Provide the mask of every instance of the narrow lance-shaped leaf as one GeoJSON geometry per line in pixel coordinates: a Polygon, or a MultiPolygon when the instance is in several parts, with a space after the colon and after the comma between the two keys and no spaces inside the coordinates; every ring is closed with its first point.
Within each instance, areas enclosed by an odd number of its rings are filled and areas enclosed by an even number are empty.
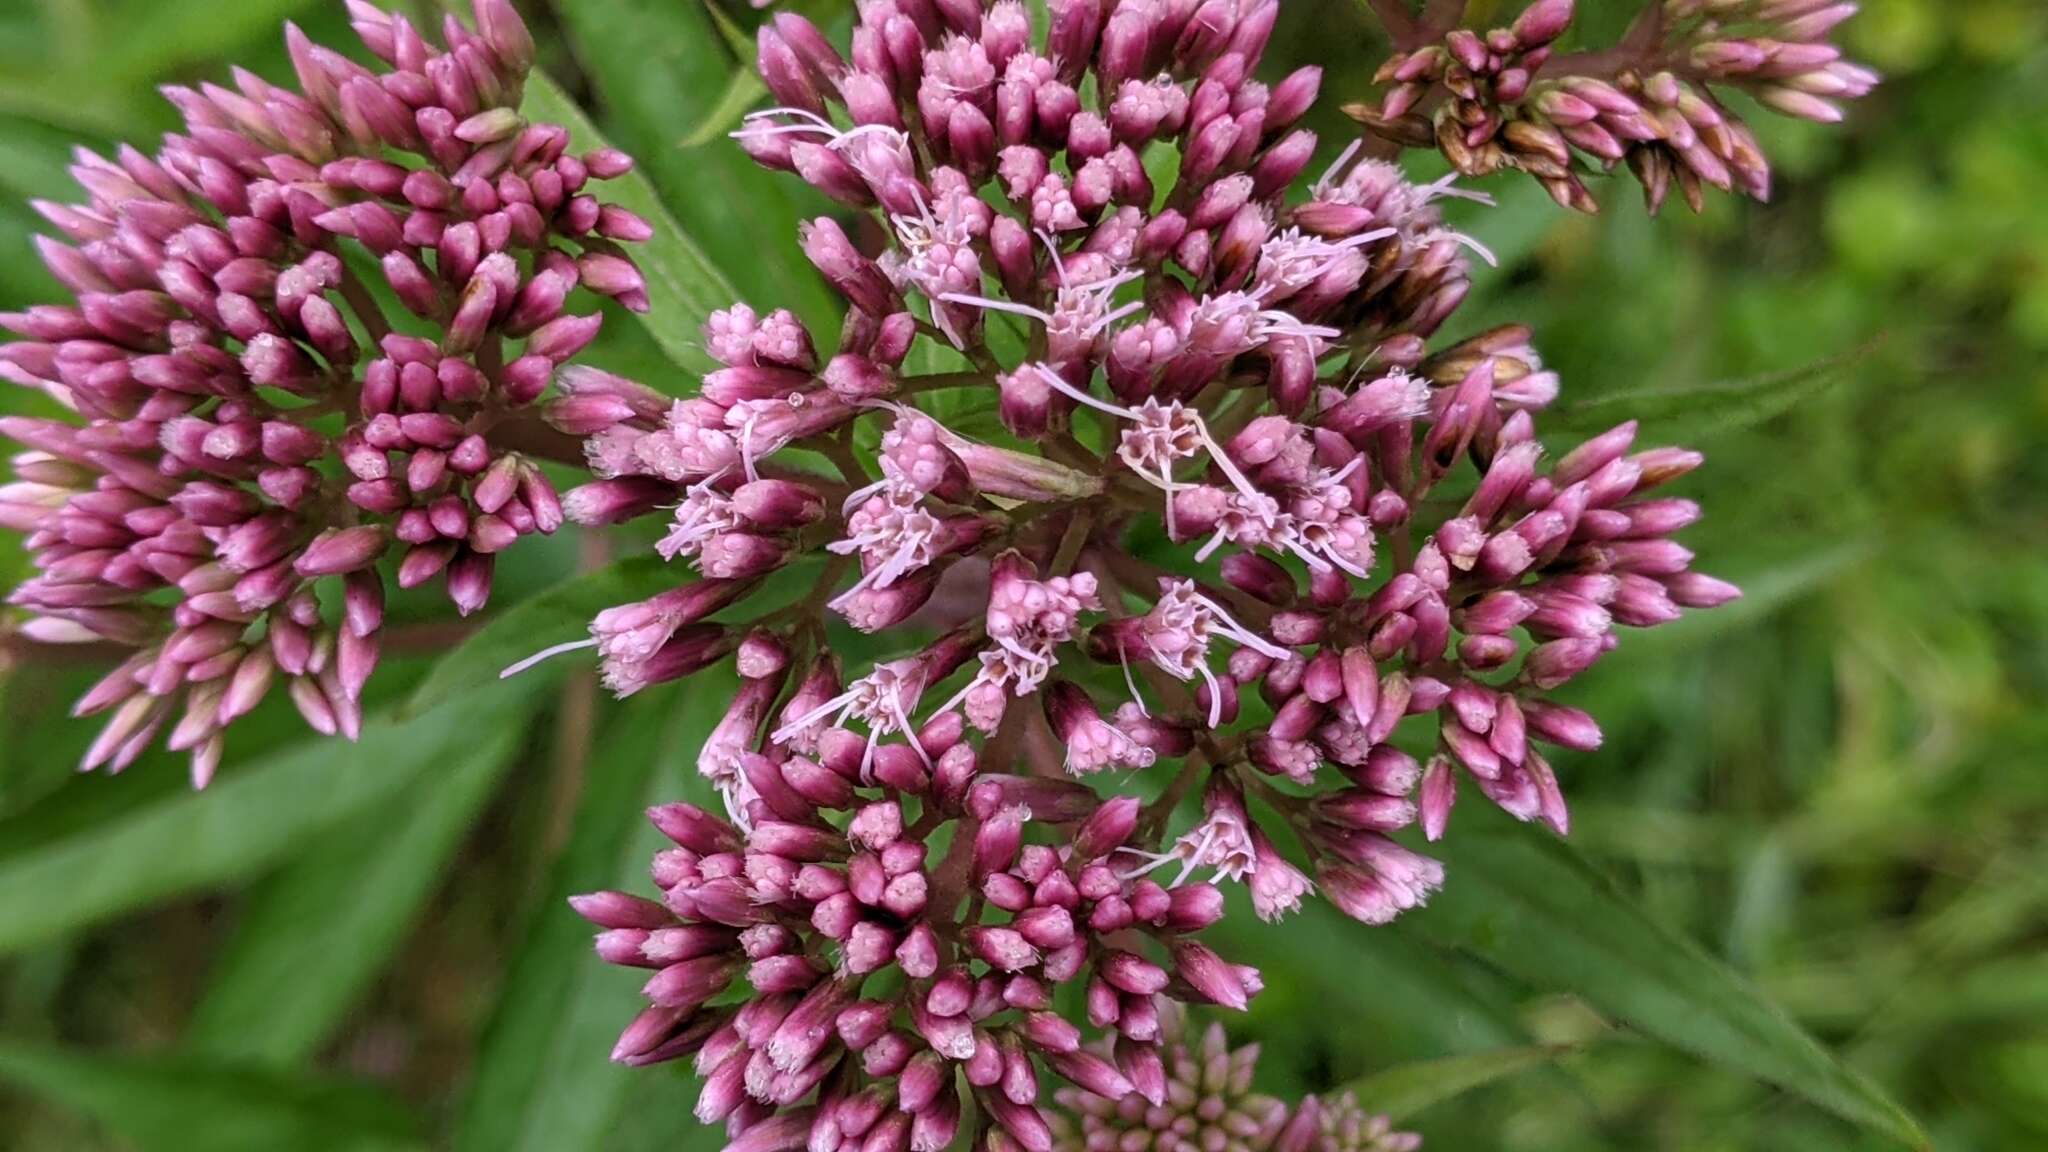
{"type": "Polygon", "coordinates": [[[515,722],[488,733],[476,749],[458,754],[452,764],[418,781],[394,799],[311,841],[302,858],[256,887],[183,1037],[187,1050],[215,1057],[289,1065],[307,1059],[332,1037],[368,985],[398,948],[426,902],[450,877],[447,864],[514,757],[522,734],[515,722]]]}
{"type": "Polygon", "coordinates": [[[222,6],[165,4],[142,7],[116,27],[103,28],[104,47],[93,55],[93,76],[102,86],[119,87],[157,82],[182,64],[208,59],[275,36],[280,22],[316,5],[313,0],[238,0],[222,6]]]}
{"type": "Polygon", "coordinates": [[[639,1008],[635,983],[591,955],[591,930],[564,903],[569,896],[594,889],[645,887],[647,862],[660,841],[642,815],[649,804],[681,798],[697,751],[732,696],[733,680],[725,672],[706,672],[678,692],[653,692],[632,702],[617,728],[600,739],[570,840],[504,983],[497,1010],[487,1030],[454,1146],[457,1152],[595,1152],[608,1148],[613,1123],[636,1078],[660,1073],[610,1064],[606,1058],[619,1032],[639,1008]]]}
{"type": "Polygon", "coordinates": [[[1565,843],[1479,803],[1461,811],[1452,835],[1430,849],[1445,860],[1449,881],[1427,908],[1401,919],[1398,930],[1420,933],[1435,942],[1471,953],[1540,989],[1572,993],[1656,1040],[1784,1088],[1851,1121],[1919,1148],[1927,1141],[1917,1122],[1872,1081],[1839,1061],[1747,982],[1694,944],[1650,919],[1565,843]]]}
{"type": "MultiPolygon", "coordinates": [[[[711,143],[737,127],[744,115],[769,94],[756,69],[757,48],[753,37],[716,4],[706,4],[705,11],[738,62],[718,100],[704,113],[703,118],[683,139],[682,146],[687,149],[711,143]]],[[[784,7],[821,23],[843,14],[844,5],[836,5],[834,0],[799,0],[784,7]]]]}
{"type": "MultiPolygon", "coordinates": [[[[690,578],[687,571],[666,566],[656,556],[640,555],[616,562],[593,572],[577,575],[500,613],[434,664],[402,709],[414,716],[436,708],[498,679],[501,671],[546,647],[585,637],[591,618],[606,608],[646,598],[690,578]]],[[[569,666],[567,656],[560,661],[540,663],[512,679],[516,681],[551,679],[553,673],[569,666]]]]}
{"type": "Polygon", "coordinates": [[[1621,419],[1636,419],[1656,438],[1690,443],[1763,423],[1825,393],[1843,383],[1856,366],[1875,349],[1872,344],[1815,363],[1734,380],[1691,385],[1623,389],[1585,399],[1561,402],[1550,424],[1560,431],[1591,433],[1603,430],[1621,419]]]}
{"type": "Polygon", "coordinates": [[[1526,1046],[1493,1049],[1398,1065],[1356,1080],[1346,1087],[1367,1111],[1385,1114],[1397,1123],[1467,1092],[1550,1063],[1571,1051],[1570,1046],[1526,1046]]]}
{"type": "Polygon", "coordinates": [[[0,1082],[94,1120],[142,1152],[392,1152],[426,1148],[414,1119],[381,1092],[346,1082],[298,1077],[238,1065],[185,1058],[129,1058],[86,1053],[0,1040],[0,1082]]]}
{"type": "Polygon", "coordinates": [[[1325,1044],[1321,1019],[1330,1012],[1357,1023],[1363,1035],[1351,1043],[1359,1057],[1376,1063],[1424,1058],[1446,1052],[1520,1046],[1530,1041],[1516,1016],[1516,988],[1485,965],[1447,959],[1432,945],[1403,935],[1367,928],[1342,916],[1324,901],[1310,901],[1276,933],[1254,917],[1248,903],[1212,926],[1206,939],[1221,952],[1258,967],[1267,979],[1257,1007],[1267,1017],[1262,1034],[1271,1037],[1264,1060],[1269,1064],[1296,1058],[1286,1038],[1296,1036],[1304,1050],[1325,1044]]]}
{"type": "Polygon", "coordinates": [[[753,69],[741,68],[733,72],[723,92],[698,123],[680,141],[681,148],[694,149],[716,144],[727,136],[766,94],[765,86],[753,69]]]}
{"type": "Polygon", "coordinates": [[[1627,638],[1623,651],[1631,653],[1629,659],[1645,661],[1709,639],[1750,627],[1815,593],[1876,552],[1875,542],[1868,538],[1853,538],[1829,545],[1824,542],[1761,569],[1732,572],[1743,591],[1743,598],[1712,613],[1692,614],[1666,627],[1627,638]]]}
{"type": "Polygon", "coordinates": [[[0,954],[62,936],[165,899],[247,877],[304,848],[309,837],[386,802],[422,774],[444,765],[459,750],[473,745],[481,728],[516,713],[532,688],[516,683],[474,691],[457,707],[409,721],[372,720],[358,744],[332,738],[314,738],[231,773],[203,792],[173,791],[148,804],[0,856],[0,954]]]}

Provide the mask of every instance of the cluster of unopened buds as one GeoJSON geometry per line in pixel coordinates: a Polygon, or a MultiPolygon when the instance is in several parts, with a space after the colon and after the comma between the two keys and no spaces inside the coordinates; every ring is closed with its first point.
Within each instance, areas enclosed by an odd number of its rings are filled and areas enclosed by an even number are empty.
{"type": "Polygon", "coordinates": [[[1085,1087],[1062,1087],[1053,1094],[1059,1109],[1052,1114],[1056,1152],[1415,1152],[1423,1143],[1417,1134],[1395,1130],[1388,1116],[1367,1113],[1349,1091],[1326,1100],[1310,1095],[1294,1105],[1252,1089],[1260,1048],[1254,1044],[1231,1050],[1223,1027],[1213,1023],[1193,1037],[1185,1013],[1174,1007],[1162,1019],[1167,1080],[1163,1099],[1156,1102],[1134,1092],[1117,1098],[1085,1087]]]}
{"type": "Polygon", "coordinates": [[[595,197],[593,182],[623,174],[631,162],[615,150],[575,153],[563,127],[526,121],[517,112],[534,45],[508,0],[475,0],[473,29],[449,17],[437,50],[406,19],[351,0],[353,23],[382,72],[286,31],[298,92],[237,70],[234,87],[167,88],[186,125],[152,156],[128,147],[109,160],[81,150],[73,173],[89,197],[82,205],[36,204],[62,238],[40,240],[42,259],[75,300],[0,317],[21,340],[0,346],[0,377],[42,392],[77,418],[0,420],[0,433],[27,446],[0,498],[0,523],[25,533],[37,574],[9,597],[30,615],[19,631],[37,642],[108,641],[136,651],[77,704],[80,713],[114,710],[84,767],[129,765],[168,724],[170,748],[191,751],[194,783],[204,784],[221,758],[224,730],[284,678],[304,719],[322,733],[356,733],[363,685],[377,661],[386,582],[376,563],[390,551],[401,588],[445,576],[448,595],[465,615],[488,599],[496,555],[527,533],[551,533],[564,521],[554,486],[509,435],[561,366],[595,337],[601,316],[567,307],[576,286],[644,310],[642,276],[619,244],[647,238],[644,221],[595,197]],[[384,314],[374,279],[403,310],[384,314]]]}
{"type": "Polygon", "coordinates": [[[1183,1002],[1243,1009],[1261,978],[1200,942],[1238,883],[1261,918],[1278,919],[1315,893],[1372,925],[1426,902],[1445,870],[1392,835],[1414,825],[1440,838],[1461,780],[1520,819],[1568,824],[1546,747],[1596,748],[1598,726],[1551,695],[1616,644],[1616,626],[1649,627],[1736,596],[1671,538],[1699,508],[1656,491],[1701,463],[1696,452],[1637,446],[1629,424],[1547,459],[1535,423],[1559,388],[1518,327],[1432,344],[1465,295],[1476,243],[1446,225],[1439,202],[1468,193],[1347,150],[1293,199],[1317,141],[1296,123],[1318,94],[1319,71],[1253,80],[1279,0],[1051,0],[1042,30],[1019,0],[868,0],[845,56],[800,15],[778,14],[761,31],[759,69],[778,102],[735,133],[750,154],[877,218],[878,255],[832,216],[805,225],[801,248],[850,306],[832,350],[790,313],[736,306],[711,317],[704,342],[722,366],[682,401],[591,369],[568,372],[548,418],[586,440],[595,482],[564,497],[570,519],[593,525],[666,517],[660,553],[699,578],[597,617],[587,641],[621,695],[732,662],[739,686],[697,760],[718,802],[653,810],[672,847],[653,860],[658,900],[611,891],[578,899],[607,961],[650,970],[648,1006],[619,1039],[613,1058],[635,1065],[692,1057],[705,1079],[698,1118],[727,1125],[734,1152],[938,1152],[970,1123],[975,1148],[1052,1152],[1061,1138],[1038,1077],[1074,1084],[1070,1148],[1413,1147],[1344,1107],[1309,1115],[1243,1100],[1240,1079],[1174,1048],[1172,1020],[1183,1002]],[[1219,1107],[1244,1121],[1195,1138],[1219,1107]]]}
{"type": "Polygon", "coordinates": [[[1538,180],[1561,205],[1590,212],[1598,208],[1582,177],[1625,162],[1640,180],[1652,212],[1661,207],[1674,185],[1696,212],[1708,186],[1762,200],[1770,196],[1771,169],[1750,127],[1714,94],[1717,88],[1742,91],[1773,112],[1828,124],[1841,119],[1840,102],[1864,97],[1879,81],[1874,71],[1846,60],[1827,37],[1857,10],[1857,4],[1830,0],[1653,0],[1615,46],[1599,52],[1554,53],[1575,16],[1576,0],[1535,0],[1509,26],[1484,32],[1461,28],[1417,30],[1430,43],[1406,45],[1380,67],[1376,80],[1389,86],[1379,103],[1346,108],[1378,135],[1409,146],[1437,148],[1464,176],[1517,168],[1538,180]]]}

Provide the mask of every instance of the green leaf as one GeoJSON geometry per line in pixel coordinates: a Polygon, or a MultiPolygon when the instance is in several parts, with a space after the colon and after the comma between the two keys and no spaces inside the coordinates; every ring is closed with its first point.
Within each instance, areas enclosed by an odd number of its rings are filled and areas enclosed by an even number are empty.
{"type": "MultiPolygon", "coordinates": [[[[497,1010],[485,1036],[454,1147],[459,1152],[593,1152],[606,1147],[615,1119],[636,1079],[660,1073],[611,1064],[606,1058],[618,1033],[642,1006],[633,974],[603,963],[590,952],[591,929],[565,906],[568,896],[601,888],[646,889],[648,859],[664,841],[645,823],[644,806],[681,797],[699,746],[723,714],[735,685],[729,672],[721,670],[694,677],[685,693],[657,694],[632,701],[614,731],[607,732],[575,816],[574,831],[504,985],[497,1010]]],[[[678,1125],[691,1125],[686,1113],[674,1118],[678,1125]]]]}
{"type": "Polygon", "coordinates": [[[379,719],[366,724],[360,743],[320,737],[228,772],[204,792],[174,791],[53,840],[32,840],[19,850],[0,855],[0,954],[15,951],[184,893],[236,881],[304,849],[310,837],[388,801],[412,781],[477,739],[480,728],[519,708],[531,686],[515,684],[473,692],[460,706],[399,724],[379,719]]]}
{"type": "Polygon", "coordinates": [[[1346,1086],[1368,1112],[1385,1114],[1397,1123],[1466,1092],[1549,1063],[1572,1050],[1570,1046],[1527,1046],[1495,1049],[1399,1065],[1359,1079],[1346,1086]]]}
{"type": "Polygon", "coordinates": [[[704,0],[704,11],[728,49],[751,70],[757,55],[754,39],[716,0],[704,0]]]}
{"type": "MultiPolygon", "coordinates": [[[[605,194],[610,200],[648,220],[656,234],[647,242],[633,247],[631,254],[646,278],[651,309],[639,318],[666,354],[678,365],[694,371],[706,371],[712,363],[700,344],[700,327],[712,311],[730,304],[735,297],[735,288],[664,206],[648,178],[637,169],[606,183],[605,194]]],[[[523,111],[533,118],[565,125],[580,149],[606,147],[606,141],[582,110],[544,73],[536,70],[528,79],[523,111]]]]}
{"type": "Polygon", "coordinates": [[[703,1080],[683,1067],[672,1065],[666,1070],[645,1070],[653,1073],[633,1078],[602,1152],[720,1152],[729,1143],[723,1126],[694,1123],[692,1111],[703,1080]]]}
{"type": "MultiPolygon", "coordinates": [[[[67,172],[71,161],[69,150],[75,143],[67,133],[26,122],[6,124],[6,131],[0,134],[0,190],[5,192],[10,200],[40,197],[60,200],[76,194],[76,185],[67,172]]],[[[51,231],[53,226],[38,216],[23,216],[24,231],[51,231]]]]}
{"type": "Polygon", "coordinates": [[[1512,177],[1460,183],[1462,187],[1494,197],[1492,206],[1463,200],[1450,203],[1445,208],[1453,227],[1483,242],[1494,260],[1471,259],[1474,296],[1485,299],[1512,294],[1513,274],[1528,262],[1547,238],[1560,230],[1577,226],[1572,215],[1561,211],[1540,185],[1530,180],[1512,177]]]}
{"type": "Polygon", "coordinates": [[[1540,989],[1568,992],[1666,1044],[1782,1087],[1855,1123],[1919,1148],[1927,1141],[1916,1121],[1869,1079],[1838,1061],[1750,984],[1690,941],[1654,922],[1567,844],[1474,800],[1461,807],[1452,834],[1430,850],[1445,861],[1448,883],[1426,908],[1399,921],[1403,929],[1470,953],[1540,989]]]}
{"type": "Polygon", "coordinates": [[[447,877],[446,866],[514,756],[522,736],[517,724],[487,734],[476,749],[460,753],[446,771],[418,781],[394,801],[364,814],[315,840],[301,859],[261,884],[252,894],[183,1038],[188,1050],[216,1058],[286,1065],[306,1060],[327,1041],[409,931],[427,901],[447,877]]]}
{"type": "Polygon", "coordinates": [[[1690,443],[1761,424],[1831,390],[1876,348],[1873,344],[1805,366],[1743,378],[1700,385],[1662,386],[1624,389],[1558,405],[1552,427],[1559,431],[1589,434],[1604,430],[1623,420],[1635,419],[1659,439],[1690,443]]]}
{"type": "MultiPolygon", "coordinates": [[[[1421,1059],[1441,1053],[1521,1045],[1530,1039],[1516,1017],[1516,990],[1489,968],[1444,954],[1418,939],[1363,927],[1320,900],[1307,902],[1278,935],[1253,916],[1247,900],[1211,928],[1206,939],[1223,954],[1258,968],[1265,976],[1267,988],[1253,1003],[1251,1023],[1267,1049],[1261,1075],[1270,1075],[1296,1061],[1315,1062],[1326,1045],[1343,1067],[1366,1067],[1392,1060],[1421,1059]],[[1332,1013],[1358,1026],[1331,1036],[1324,1021],[1332,1013]]],[[[1313,1080],[1316,1068],[1302,1067],[1302,1089],[1328,1082],[1313,1080]]]]}
{"type": "Polygon", "coordinates": [[[425,1148],[413,1119],[386,1096],[367,1087],[344,1082],[296,1077],[230,1064],[187,1059],[135,1058],[82,1053],[0,1040],[0,1080],[98,1122],[144,1152],[382,1152],[425,1148]]]}
{"type": "Polygon", "coordinates": [[[253,38],[278,36],[281,22],[314,5],[312,0],[238,0],[228,5],[153,4],[141,9],[137,17],[123,22],[118,31],[103,28],[107,49],[94,54],[93,69],[99,82],[115,86],[158,79],[180,65],[209,58],[244,45],[253,38]]]}
{"type": "Polygon", "coordinates": [[[830,210],[829,203],[794,176],[763,170],[733,141],[715,138],[700,149],[678,147],[679,136],[712,120],[714,111],[743,112],[745,105],[731,105],[738,75],[752,74],[752,57],[735,59],[703,3],[668,0],[581,0],[556,7],[566,33],[601,105],[604,121],[619,143],[640,158],[671,210],[739,289],[717,305],[742,297],[759,309],[790,308],[823,340],[836,330],[844,308],[802,256],[795,233],[800,220],[830,210]]]}
{"type": "MultiPolygon", "coordinates": [[[[739,27],[717,3],[706,3],[705,11],[739,64],[732,72],[723,91],[699,124],[683,138],[681,146],[686,149],[695,148],[719,139],[737,126],[747,111],[767,96],[768,92],[756,69],[757,48],[751,33],[739,27]]],[[[798,0],[784,7],[826,27],[828,36],[845,25],[844,12],[835,13],[827,0],[798,0]]]]}
{"type": "Polygon", "coordinates": [[[679,143],[683,149],[693,149],[722,140],[738,125],[748,111],[767,94],[766,86],[754,71],[742,68],[733,72],[724,91],[698,124],[679,143]]]}

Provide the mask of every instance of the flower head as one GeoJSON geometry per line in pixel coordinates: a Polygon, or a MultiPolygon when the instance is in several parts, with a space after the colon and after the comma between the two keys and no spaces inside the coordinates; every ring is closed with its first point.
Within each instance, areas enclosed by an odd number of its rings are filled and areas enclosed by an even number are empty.
{"type": "Polygon", "coordinates": [[[930,739],[931,768],[896,743],[875,754],[828,735],[816,761],[736,753],[728,801],[737,823],[680,803],[651,811],[653,822],[676,844],[653,860],[660,903],[617,892],[578,897],[575,909],[602,929],[597,950],[614,963],[649,969],[648,1008],[621,1036],[613,1057],[633,1065],[694,1056],[706,1082],[696,1112],[705,1123],[780,1107],[802,1116],[812,1140],[857,1141],[877,1123],[902,1123],[898,1140],[934,1152],[951,1139],[966,1095],[1022,1147],[1050,1147],[1050,1128],[1038,1108],[1037,1063],[1099,1091],[1165,1100],[1158,1045],[1173,1000],[1207,1000],[1240,1007],[1257,988],[1257,974],[1225,963],[1188,937],[1220,912],[1220,893],[1200,885],[1173,890],[1119,873],[1113,862],[1137,821],[1136,800],[1104,805],[1077,783],[976,773],[970,746],[930,739]],[[1084,1048],[1080,1029],[1052,1012],[1053,996],[1066,983],[1084,990],[1091,1024],[1116,1038],[1106,1056],[1084,1048]],[[927,844],[944,827],[960,850],[934,860],[927,844]],[[962,921],[956,910],[963,898],[988,913],[962,921]],[[1031,834],[1039,827],[1069,830],[1051,843],[1031,834]],[[1164,953],[1163,965],[1133,950],[1146,944],[1164,953]],[[897,1103],[900,1119],[883,1121],[878,1105],[897,1103]]]}
{"type": "Polygon", "coordinates": [[[237,71],[235,87],[167,88],[186,125],[153,155],[126,147],[111,159],[83,152],[73,171],[87,197],[80,205],[36,204],[60,237],[38,242],[45,262],[74,300],[0,317],[20,340],[0,347],[0,377],[41,391],[76,415],[66,421],[10,417],[0,431],[28,446],[4,502],[7,524],[25,532],[38,573],[10,594],[38,639],[108,639],[139,651],[79,703],[80,712],[114,711],[85,766],[125,767],[166,727],[171,748],[192,751],[194,782],[204,784],[221,758],[224,729],[281,680],[313,728],[354,736],[363,685],[377,661],[388,554],[401,588],[439,579],[465,615],[487,600],[496,556],[525,535],[556,530],[564,511],[550,480],[509,434],[562,366],[595,337],[600,317],[567,306],[576,286],[644,310],[646,289],[620,244],[646,238],[646,223],[595,196],[596,182],[625,172],[631,161],[612,150],[576,154],[563,127],[526,121],[517,111],[534,44],[506,0],[475,0],[473,30],[450,18],[436,49],[407,18],[351,2],[353,24],[382,68],[368,68],[286,29],[298,91],[237,71]],[[405,314],[386,316],[363,276],[380,277],[405,314]]]}
{"type": "Polygon", "coordinates": [[[1509,26],[1484,33],[1465,28],[1428,28],[1384,63],[1377,79],[1390,87],[1378,105],[1355,105],[1345,109],[1379,135],[1405,145],[1437,147],[1459,173],[1476,176],[1508,168],[1530,173],[1560,204],[1589,212],[1597,207],[1583,176],[1625,163],[1641,182],[1651,212],[1659,209],[1675,186],[1695,212],[1701,209],[1706,186],[1767,200],[1771,171],[1753,130],[1716,92],[1740,91],[1771,112],[1828,124],[1842,119],[1841,103],[1867,95],[1880,80],[1875,72],[1847,60],[1828,36],[1859,8],[1836,0],[1648,0],[1620,42],[1607,52],[1557,54],[1554,46],[1575,17],[1575,0],[1533,0],[1509,26]]]}
{"type": "MultiPolygon", "coordinates": [[[[1439,834],[1461,784],[1524,818],[1565,825],[1546,746],[1592,747],[1598,729],[1552,695],[1633,628],[1733,595],[1668,538],[1698,510],[1655,490],[1698,464],[1695,454],[1634,446],[1632,425],[1548,459],[1535,424],[1560,387],[1519,326],[1439,342],[1485,249],[1444,222],[1451,181],[1418,184],[1353,146],[1295,199],[1316,140],[1297,126],[1320,80],[1313,68],[1268,85],[1251,79],[1278,9],[1274,0],[1179,4],[1053,0],[1038,36],[1022,3],[863,3],[847,55],[790,12],[763,28],[762,75],[778,103],[736,133],[748,153],[877,218],[858,233],[825,216],[802,229],[801,248],[848,304],[835,352],[825,356],[795,317],[737,306],[710,319],[705,343],[722,366],[672,409],[622,398],[576,428],[603,478],[565,498],[572,517],[593,524],[658,513],[671,524],[662,550],[699,568],[690,616],[631,606],[596,628],[608,674],[635,687],[734,654],[744,684],[699,760],[727,816],[690,811],[680,852],[656,859],[659,913],[620,895],[586,902],[607,958],[662,969],[619,1052],[633,1062],[699,1053],[706,1118],[727,1119],[740,1141],[876,1151],[945,1144],[971,1098],[995,1145],[1049,1152],[1056,1140],[1037,1082],[1045,1070],[1095,1096],[1069,1143],[1277,1147],[1291,1114],[1174,1045],[1175,1003],[1246,1007],[1261,979],[1200,941],[1240,883],[1260,916],[1276,920],[1316,895],[1370,924],[1423,904],[1447,879],[1405,830],[1439,834]],[[628,932],[712,932],[739,929],[720,960],[647,955],[628,932]],[[810,593],[758,611],[745,593],[780,572],[810,593]],[[874,659],[852,667],[834,647],[840,623],[868,635],[874,659]],[[1172,187],[1154,187],[1143,153],[1177,154],[1172,187]],[[1075,1020],[1052,1008],[1063,984],[1080,993],[1075,1020]],[[950,370],[913,370],[918,342],[950,370]]],[[[1324,1139],[1320,1112],[1296,1111],[1295,1152],[1324,1139]]],[[[1344,1121],[1329,1138],[1356,1152],[1374,1130],[1344,1121]]]]}
{"type": "Polygon", "coordinates": [[[1168,1040],[1163,1059],[1164,1103],[1156,1103],[1135,1092],[1117,1096],[1082,1087],[1060,1088],[1055,1097],[1061,1109],[1057,1116],[1057,1152],[1265,1152],[1274,1148],[1289,1119],[1289,1108],[1280,1099],[1253,1091],[1252,1082],[1260,1051],[1257,1044],[1231,1049],[1222,1025],[1212,1023],[1193,1036],[1184,1012],[1174,1011],[1162,1023],[1168,1040]]]}
{"type": "Polygon", "coordinates": [[[1085,1084],[1056,1091],[1055,1152],[1416,1152],[1422,1142],[1417,1134],[1394,1131],[1387,1116],[1367,1114],[1349,1091],[1326,1103],[1310,1095],[1291,1108],[1283,1100],[1252,1090],[1260,1048],[1255,1044],[1231,1049],[1222,1026],[1212,1023],[1195,1038],[1185,1012],[1176,1009],[1161,1020],[1167,1039],[1162,1070],[1166,1082],[1163,1103],[1134,1092],[1119,1097],[1085,1084]]]}
{"type": "Polygon", "coordinates": [[[1367,1112],[1348,1090],[1327,1103],[1310,1097],[1297,1112],[1297,1118],[1314,1112],[1317,1120],[1317,1129],[1312,1146],[1317,1152],[1416,1152],[1424,1143],[1418,1134],[1395,1130],[1389,1116],[1367,1112]]]}

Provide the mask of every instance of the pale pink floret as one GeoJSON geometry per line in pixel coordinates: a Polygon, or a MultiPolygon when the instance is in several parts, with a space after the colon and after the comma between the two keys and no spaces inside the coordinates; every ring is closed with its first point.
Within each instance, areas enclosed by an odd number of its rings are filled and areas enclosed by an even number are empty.
{"type": "Polygon", "coordinates": [[[1284,659],[1289,652],[1239,625],[1223,608],[1200,592],[1192,580],[1161,579],[1159,599],[1144,619],[1141,631],[1152,663],[1181,681],[1200,678],[1210,687],[1211,699],[1209,721],[1212,728],[1221,723],[1222,692],[1209,665],[1209,650],[1213,637],[1223,637],[1273,659],[1284,659]]]}
{"type": "Polygon", "coordinates": [[[1255,870],[1258,862],[1252,827],[1240,796],[1229,787],[1213,787],[1205,794],[1203,819],[1176,840],[1166,852],[1158,854],[1132,853],[1147,859],[1133,874],[1142,874],[1177,862],[1180,867],[1172,882],[1175,886],[1187,882],[1199,869],[1212,869],[1216,880],[1240,880],[1255,870]]]}

